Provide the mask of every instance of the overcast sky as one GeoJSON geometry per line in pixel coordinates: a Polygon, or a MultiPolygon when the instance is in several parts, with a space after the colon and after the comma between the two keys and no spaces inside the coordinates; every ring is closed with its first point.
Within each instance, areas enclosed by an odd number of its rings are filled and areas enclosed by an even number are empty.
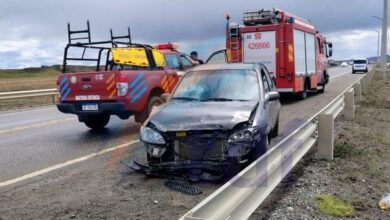
{"type": "Polygon", "coordinates": [[[276,7],[310,20],[328,39],[334,43],[334,59],[342,59],[375,56],[377,52],[377,33],[372,29],[379,29],[381,22],[371,16],[382,16],[383,0],[105,0],[0,0],[0,68],[21,68],[35,66],[58,64],[62,62],[63,50],[67,42],[66,22],[71,22],[73,30],[85,28],[87,19],[91,21],[92,40],[109,40],[109,29],[113,27],[114,33],[125,34],[127,26],[131,27],[134,41],[152,44],[160,42],[177,42],[181,46],[181,50],[188,53],[193,50],[197,50],[202,58],[208,57],[212,51],[223,48],[224,42],[225,14],[229,13],[234,21],[241,23],[243,12],[276,7]]]}

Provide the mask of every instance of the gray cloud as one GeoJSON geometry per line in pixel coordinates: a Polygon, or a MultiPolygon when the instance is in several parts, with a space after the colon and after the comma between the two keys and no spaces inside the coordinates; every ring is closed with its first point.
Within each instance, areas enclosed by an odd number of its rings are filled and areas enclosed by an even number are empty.
{"type": "MultiPolygon", "coordinates": [[[[37,41],[36,50],[48,50],[37,55],[33,59],[49,59],[42,54],[56,56],[52,60],[58,60],[62,55],[59,48],[63,48],[67,42],[66,29],[66,23],[70,21],[74,29],[84,28],[86,19],[91,20],[92,36],[93,40],[106,40],[109,36],[109,28],[113,28],[115,33],[125,33],[127,26],[131,26],[133,37],[136,41],[152,43],[163,42],[183,42],[186,48],[202,47],[199,50],[210,51],[204,47],[214,47],[210,44],[224,37],[225,16],[226,12],[232,16],[232,20],[241,23],[243,12],[275,7],[283,9],[292,13],[311,20],[321,32],[330,34],[337,32],[344,33],[349,30],[364,30],[379,26],[379,21],[370,17],[374,15],[381,16],[382,0],[324,0],[320,1],[310,0],[224,0],[198,0],[194,1],[182,0],[112,0],[108,1],[98,0],[36,0],[32,1],[18,0],[0,0],[1,5],[0,22],[0,28],[3,32],[0,36],[0,46],[9,41],[23,43],[23,41],[37,41]]],[[[18,47],[19,52],[29,49],[18,47]]],[[[10,59],[16,57],[10,55],[10,59]]]]}

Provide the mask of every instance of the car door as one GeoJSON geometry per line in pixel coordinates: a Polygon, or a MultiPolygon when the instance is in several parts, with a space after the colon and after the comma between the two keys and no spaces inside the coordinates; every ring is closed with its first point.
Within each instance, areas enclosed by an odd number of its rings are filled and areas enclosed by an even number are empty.
{"type": "Polygon", "coordinates": [[[206,61],[207,64],[220,63],[227,63],[227,59],[226,50],[221,50],[217,51],[210,55],[208,59],[206,61]]]}
{"type": "MultiPolygon", "coordinates": [[[[277,118],[279,110],[280,105],[279,101],[275,100],[277,101],[271,101],[267,103],[266,104],[266,108],[268,119],[269,128],[267,128],[267,131],[271,130],[275,125],[277,118]]],[[[264,91],[264,95],[266,95],[270,92],[272,91],[276,91],[276,86],[275,88],[274,82],[271,78],[266,68],[265,67],[261,67],[261,76],[263,84],[264,91]]]]}

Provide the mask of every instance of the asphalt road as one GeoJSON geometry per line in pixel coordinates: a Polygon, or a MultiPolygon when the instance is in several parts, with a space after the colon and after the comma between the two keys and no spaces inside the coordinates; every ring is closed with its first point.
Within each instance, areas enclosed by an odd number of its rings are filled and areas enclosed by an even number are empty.
{"type": "MultiPolygon", "coordinates": [[[[78,179],[85,177],[90,181],[95,182],[97,181],[115,185],[121,178],[119,173],[98,175],[101,169],[110,170],[120,167],[119,160],[127,162],[133,159],[142,160],[144,156],[142,144],[137,143],[138,137],[139,124],[135,123],[132,118],[125,121],[112,117],[107,129],[99,133],[93,132],[77,121],[76,116],[61,114],[53,107],[47,108],[37,109],[18,112],[0,114],[0,203],[7,197],[7,193],[12,193],[14,201],[26,199],[27,195],[21,196],[31,187],[42,190],[41,194],[55,194],[50,197],[53,202],[61,203],[63,199],[60,192],[55,193],[49,190],[63,190],[67,192],[73,187],[77,188],[80,184],[85,187],[89,183],[77,183],[78,179]],[[47,179],[61,179],[66,182],[61,189],[55,188],[55,182],[47,179]],[[100,156],[92,158],[97,152],[100,156]],[[101,180],[111,178],[116,180],[101,180]],[[1,186],[8,181],[5,187],[1,186]],[[1,196],[3,191],[5,197],[1,196]],[[109,152],[104,152],[107,148],[109,152]]],[[[280,136],[285,136],[326,105],[349,85],[363,75],[359,74],[352,75],[350,67],[329,69],[331,80],[324,94],[312,94],[305,101],[284,100],[280,117],[280,136]]],[[[162,208],[156,216],[169,216],[182,214],[214,190],[216,186],[203,186],[204,194],[195,199],[185,200],[178,208],[170,210],[162,208]]],[[[26,205],[22,206],[9,207],[0,206],[0,217],[4,212],[22,207],[26,213],[26,205]]],[[[134,179],[137,185],[145,180],[138,175],[133,177],[126,176],[125,180],[134,179]]],[[[144,209],[145,202],[135,202],[131,207],[135,209],[144,209]]],[[[155,188],[155,184],[161,188],[161,181],[150,183],[150,189],[155,188]]],[[[35,217],[48,217],[52,215],[43,211],[35,217]]],[[[138,195],[138,189],[128,192],[123,192],[125,197],[127,193],[138,195]]],[[[64,212],[63,208],[55,211],[61,212],[60,216],[66,216],[70,213],[64,212]]],[[[105,194],[100,185],[92,188],[105,194]]],[[[73,204],[64,202],[64,206],[73,204]]]]}

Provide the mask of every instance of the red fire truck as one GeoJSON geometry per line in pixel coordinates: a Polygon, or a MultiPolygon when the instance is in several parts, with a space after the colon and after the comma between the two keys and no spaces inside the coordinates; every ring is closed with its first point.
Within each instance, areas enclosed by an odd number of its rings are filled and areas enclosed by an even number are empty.
{"type": "Polygon", "coordinates": [[[226,51],[221,51],[217,52],[210,57],[208,63],[221,61],[221,53],[225,53],[226,62],[258,62],[264,64],[275,80],[277,90],[281,93],[293,93],[298,95],[302,99],[306,99],[308,90],[323,92],[328,81],[327,64],[327,58],[332,55],[332,43],[328,42],[315,28],[309,21],[280,10],[272,9],[274,10],[262,10],[254,12],[248,12],[244,14],[244,26],[228,22],[231,17],[227,16],[226,47],[226,51]]]}
{"type": "Polygon", "coordinates": [[[63,70],[57,80],[59,95],[57,106],[58,110],[64,113],[76,114],[80,122],[84,122],[89,127],[93,129],[100,129],[105,127],[108,123],[111,115],[115,115],[122,119],[126,119],[133,115],[138,123],[146,120],[154,106],[162,104],[161,94],[171,92],[179,80],[180,72],[197,64],[190,57],[177,51],[175,45],[168,43],[153,47],[148,45],[132,43],[129,28],[127,36],[113,36],[111,30],[111,41],[91,42],[89,23],[88,21],[88,29],[79,31],[71,31],[68,23],[68,30],[69,42],[65,48],[63,70]],[[82,66],[72,66],[67,63],[71,61],[82,62],[82,66]],[[87,71],[74,71],[78,68],[90,69],[87,71]],[[97,64],[93,66],[87,65],[91,62],[97,64]],[[72,42],[81,40],[87,42],[72,42]],[[75,56],[80,54],[77,52],[81,52],[81,56],[75,56]]]}

